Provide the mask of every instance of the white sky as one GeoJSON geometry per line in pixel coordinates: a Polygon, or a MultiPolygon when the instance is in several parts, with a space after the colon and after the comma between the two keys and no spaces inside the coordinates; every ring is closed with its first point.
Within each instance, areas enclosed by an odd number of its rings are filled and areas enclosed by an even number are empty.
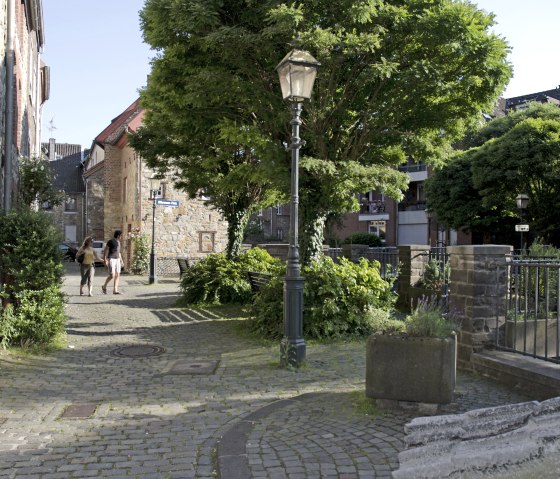
{"type": "MultiPolygon", "coordinates": [[[[43,108],[43,142],[52,136],[60,143],[75,143],[89,149],[94,138],[118,115],[138,97],[138,89],[145,86],[153,53],[142,41],[138,14],[145,0],[43,0],[45,28],[45,44],[43,59],[51,68],[51,96],[43,108]]],[[[514,76],[504,93],[506,98],[554,88],[560,84],[560,63],[557,52],[560,11],[560,0],[472,0],[482,9],[496,14],[495,32],[506,38],[513,50],[509,58],[514,67],[514,76]]]]}

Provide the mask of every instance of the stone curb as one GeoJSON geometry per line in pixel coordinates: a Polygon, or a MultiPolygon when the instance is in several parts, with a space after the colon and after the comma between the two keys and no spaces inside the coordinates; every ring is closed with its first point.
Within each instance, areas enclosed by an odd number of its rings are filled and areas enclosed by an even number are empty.
{"type": "Polygon", "coordinates": [[[252,431],[254,425],[260,420],[296,402],[302,401],[306,399],[320,396],[325,393],[306,393],[295,397],[276,401],[260,408],[253,412],[248,414],[227,430],[217,443],[217,471],[219,479],[246,479],[251,477],[251,473],[246,452],[246,446],[249,436],[252,431]]]}

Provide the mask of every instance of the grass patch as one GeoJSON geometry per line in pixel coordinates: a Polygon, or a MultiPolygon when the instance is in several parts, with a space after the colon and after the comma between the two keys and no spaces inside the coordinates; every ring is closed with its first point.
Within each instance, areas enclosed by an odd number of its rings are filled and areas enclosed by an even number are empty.
{"type": "Polygon", "coordinates": [[[350,401],[356,413],[356,414],[360,415],[373,417],[382,416],[383,412],[376,406],[376,400],[365,395],[365,391],[358,390],[350,393],[350,401]]]}
{"type": "Polygon", "coordinates": [[[27,346],[10,346],[5,351],[12,355],[21,357],[42,356],[46,356],[57,351],[66,349],[68,344],[66,332],[61,332],[56,335],[48,344],[34,344],[27,346]]]}

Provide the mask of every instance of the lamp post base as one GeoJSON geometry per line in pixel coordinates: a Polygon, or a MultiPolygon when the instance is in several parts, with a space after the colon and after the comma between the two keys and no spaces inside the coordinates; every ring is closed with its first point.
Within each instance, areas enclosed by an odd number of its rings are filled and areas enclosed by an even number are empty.
{"type": "Polygon", "coordinates": [[[280,353],[281,351],[281,364],[295,367],[299,367],[306,357],[306,349],[305,342],[303,338],[303,307],[304,285],[304,279],[298,275],[297,277],[286,277],[284,285],[284,337],[281,342],[280,353]]]}
{"type": "Polygon", "coordinates": [[[156,267],[156,256],[154,253],[150,253],[150,269],[149,280],[149,284],[157,284],[156,267]]]}

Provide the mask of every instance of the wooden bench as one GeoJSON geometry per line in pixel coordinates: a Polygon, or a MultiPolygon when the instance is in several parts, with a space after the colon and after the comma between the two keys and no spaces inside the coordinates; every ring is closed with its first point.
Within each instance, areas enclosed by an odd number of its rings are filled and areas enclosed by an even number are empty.
{"type": "Polygon", "coordinates": [[[185,272],[189,269],[190,266],[188,260],[185,258],[177,258],[178,264],[179,265],[180,277],[181,278],[185,272]]]}
{"type": "Polygon", "coordinates": [[[253,271],[248,271],[247,274],[248,278],[251,288],[253,294],[260,292],[260,289],[270,281],[272,277],[272,275],[268,273],[257,272],[253,271]]]}

